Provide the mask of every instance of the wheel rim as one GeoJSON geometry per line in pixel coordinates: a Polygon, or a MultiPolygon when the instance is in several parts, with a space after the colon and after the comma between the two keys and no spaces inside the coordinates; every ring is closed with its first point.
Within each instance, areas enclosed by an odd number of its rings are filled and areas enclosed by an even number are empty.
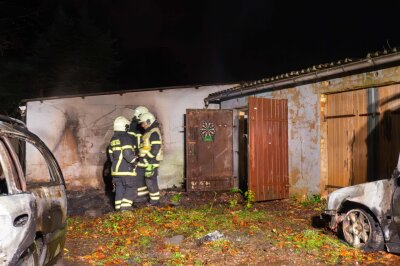
{"type": "Polygon", "coordinates": [[[345,240],[351,245],[358,248],[362,248],[369,241],[371,234],[371,225],[369,220],[367,216],[360,210],[352,210],[347,213],[343,222],[343,232],[345,240]]]}

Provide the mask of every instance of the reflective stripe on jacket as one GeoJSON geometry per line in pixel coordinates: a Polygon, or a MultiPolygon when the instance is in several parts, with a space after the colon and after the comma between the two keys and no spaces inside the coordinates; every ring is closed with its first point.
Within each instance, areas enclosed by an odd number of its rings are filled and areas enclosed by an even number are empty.
{"type": "Polygon", "coordinates": [[[110,142],[109,151],[108,150],[112,164],[111,171],[111,176],[136,176],[135,168],[135,164],[136,159],[135,150],[136,147],[132,139],[127,132],[122,132],[116,131],[113,136],[110,142]]]}
{"type": "Polygon", "coordinates": [[[139,167],[147,167],[150,163],[154,167],[159,167],[159,162],[163,159],[162,142],[161,134],[160,130],[157,126],[156,122],[153,126],[146,130],[146,131],[142,137],[142,140],[139,153],[140,158],[139,167]]]}

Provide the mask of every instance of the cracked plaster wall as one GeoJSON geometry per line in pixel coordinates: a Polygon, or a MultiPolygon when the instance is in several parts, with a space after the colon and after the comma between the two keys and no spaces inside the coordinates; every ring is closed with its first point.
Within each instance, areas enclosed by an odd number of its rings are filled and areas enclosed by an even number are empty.
{"type": "MultiPolygon", "coordinates": [[[[89,188],[104,188],[103,172],[106,171],[105,164],[107,160],[107,146],[113,133],[112,128],[113,122],[116,117],[123,115],[130,119],[133,113],[132,109],[140,105],[148,107],[150,111],[154,113],[160,123],[164,142],[164,160],[161,165],[159,175],[159,186],[163,188],[182,185],[184,169],[184,115],[188,108],[204,108],[203,99],[211,93],[229,88],[231,84],[223,86],[208,86],[196,88],[189,88],[147,91],[94,96],[53,99],[38,101],[31,101],[27,103],[27,127],[44,141],[55,155],[61,167],[67,184],[67,189],[78,190],[89,188]]],[[[209,105],[210,109],[218,108],[218,105],[209,105]]],[[[33,154],[27,154],[27,158],[32,158],[33,154]]]]}

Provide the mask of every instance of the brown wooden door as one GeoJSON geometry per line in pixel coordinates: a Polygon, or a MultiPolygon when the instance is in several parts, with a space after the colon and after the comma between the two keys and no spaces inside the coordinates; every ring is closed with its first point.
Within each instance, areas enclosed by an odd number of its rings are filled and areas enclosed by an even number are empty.
{"type": "Polygon", "coordinates": [[[354,110],[354,103],[357,102],[356,97],[352,91],[348,93],[341,93],[328,95],[327,100],[328,111],[326,118],[328,125],[328,189],[334,189],[350,185],[353,173],[353,152],[354,144],[359,141],[355,141],[355,119],[357,110],[354,110]]]}
{"type": "Polygon", "coordinates": [[[366,182],[368,179],[368,175],[374,176],[374,152],[376,143],[373,139],[374,132],[373,117],[377,111],[371,109],[373,104],[371,95],[375,92],[372,90],[365,89],[361,90],[345,92],[328,95],[327,100],[327,114],[325,118],[328,124],[328,183],[327,187],[329,191],[339,188],[366,182]]]}
{"type": "Polygon", "coordinates": [[[233,110],[215,110],[193,109],[187,109],[186,114],[186,187],[188,191],[206,191],[229,190],[233,187],[233,146],[232,142],[233,110]]]}
{"type": "Polygon", "coordinates": [[[396,84],[377,88],[371,88],[332,94],[327,96],[327,113],[325,118],[328,124],[328,191],[347,186],[390,177],[397,163],[397,159],[400,151],[400,138],[398,137],[400,133],[400,85],[396,84]]]}
{"type": "Polygon", "coordinates": [[[249,149],[248,153],[249,157],[249,173],[248,188],[255,193],[255,201],[261,201],[288,198],[289,190],[288,165],[288,117],[287,100],[282,100],[261,98],[249,97],[249,114],[248,119],[249,145],[249,149]]]}

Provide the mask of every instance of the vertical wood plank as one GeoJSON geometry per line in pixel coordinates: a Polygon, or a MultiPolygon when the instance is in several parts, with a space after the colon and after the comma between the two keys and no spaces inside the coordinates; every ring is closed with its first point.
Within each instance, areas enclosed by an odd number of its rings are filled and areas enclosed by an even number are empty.
{"type": "Polygon", "coordinates": [[[255,192],[255,196],[257,201],[287,198],[289,189],[288,168],[288,159],[287,132],[288,128],[287,111],[287,100],[281,100],[249,97],[249,184],[249,188],[255,192]]]}

